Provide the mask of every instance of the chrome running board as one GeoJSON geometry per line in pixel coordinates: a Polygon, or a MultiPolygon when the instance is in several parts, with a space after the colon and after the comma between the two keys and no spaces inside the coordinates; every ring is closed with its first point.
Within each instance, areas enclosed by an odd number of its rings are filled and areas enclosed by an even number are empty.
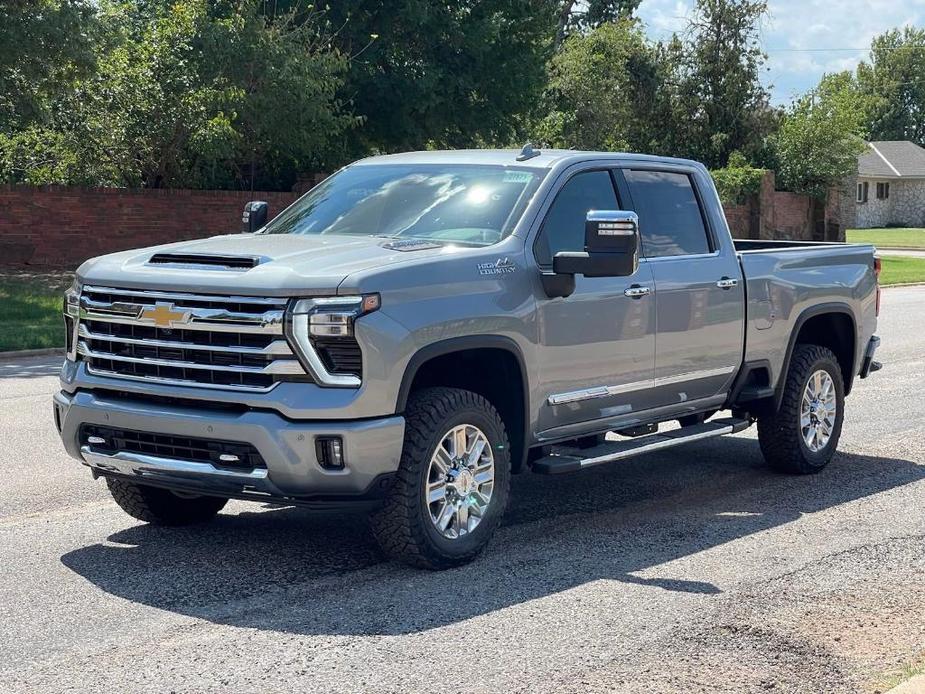
{"type": "Polygon", "coordinates": [[[594,447],[580,450],[568,449],[560,453],[554,453],[535,461],[532,466],[533,472],[541,474],[557,474],[575,471],[599,465],[617,461],[695,441],[707,439],[742,431],[751,425],[750,420],[734,418],[723,418],[704,423],[621,441],[609,441],[594,447]]]}

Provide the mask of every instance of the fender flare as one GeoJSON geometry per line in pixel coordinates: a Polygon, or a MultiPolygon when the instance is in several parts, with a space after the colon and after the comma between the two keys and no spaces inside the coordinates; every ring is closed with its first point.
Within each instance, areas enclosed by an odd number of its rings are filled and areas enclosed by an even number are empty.
{"type": "Polygon", "coordinates": [[[853,358],[847,372],[848,376],[845,382],[845,395],[850,392],[854,376],[857,345],[857,323],[853,312],[848,304],[841,302],[828,302],[806,308],[799,315],[794,324],[775,387],[774,404],[775,410],[779,408],[783,395],[783,384],[785,383],[792,355],[796,345],[797,337],[808,320],[826,314],[844,314],[849,318],[854,342],[851,346],[853,358]]]}
{"type": "Polygon", "coordinates": [[[477,349],[500,349],[512,355],[515,359],[520,372],[522,392],[523,412],[522,450],[518,460],[511,460],[514,471],[522,469],[530,443],[530,402],[528,373],[525,360],[520,346],[511,338],[499,335],[470,335],[446,339],[424,346],[412,355],[404,371],[398,394],[395,412],[400,415],[404,412],[414,379],[422,366],[432,359],[450,354],[477,349]]]}

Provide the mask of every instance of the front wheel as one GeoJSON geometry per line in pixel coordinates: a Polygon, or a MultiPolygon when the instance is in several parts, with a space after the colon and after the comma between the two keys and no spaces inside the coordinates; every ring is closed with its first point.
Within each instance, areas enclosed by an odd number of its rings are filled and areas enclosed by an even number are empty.
{"type": "Polygon", "coordinates": [[[441,387],[421,389],[409,398],[403,452],[398,472],[383,507],[371,519],[372,530],[380,546],[392,558],[423,568],[441,569],[460,565],[472,560],[485,546],[500,523],[507,504],[510,481],[510,452],[504,423],[492,405],[479,394],[459,389],[441,387]]]}
{"type": "Polygon", "coordinates": [[[836,356],[831,350],[817,345],[799,344],[794,351],[786,378],[780,406],[776,411],[758,417],[758,438],[763,455],[769,464],[779,471],[800,474],[811,474],[820,471],[828,464],[835,452],[840,436],[844,414],[844,389],[842,373],[836,356]]]}

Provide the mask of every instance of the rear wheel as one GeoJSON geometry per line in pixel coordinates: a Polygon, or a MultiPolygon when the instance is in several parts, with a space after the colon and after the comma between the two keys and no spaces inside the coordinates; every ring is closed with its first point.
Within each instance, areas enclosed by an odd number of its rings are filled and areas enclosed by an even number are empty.
{"type": "Polygon", "coordinates": [[[840,437],[844,413],[844,389],[842,373],[837,358],[831,350],[817,345],[800,344],[795,348],[786,378],[780,406],[776,411],[758,417],[758,435],[763,456],[773,468],[787,473],[808,474],[818,472],[826,466],[834,454],[840,437]]]}
{"type": "Polygon", "coordinates": [[[406,411],[405,440],[399,470],[382,509],[372,516],[371,525],[378,543],[389,556],[412,565],[434,569],[450,568],[472,560],[485,546],[500,522],[507,504],[510,480],[510,452],[504,423],[492,405],[480,395],[459,388],[424,388],[411,396],[406,411]]]}
{"type": "Polygon", "coordinates": [[[129,515],[144,522],[167,526],[179,526],[207,522],[216,516],[227,503],[228,499],[219,497],[192,495],[183,495],[164,489],[138,484],[117,478],[106,478],[107,486],[114,500],[129,515]]]}

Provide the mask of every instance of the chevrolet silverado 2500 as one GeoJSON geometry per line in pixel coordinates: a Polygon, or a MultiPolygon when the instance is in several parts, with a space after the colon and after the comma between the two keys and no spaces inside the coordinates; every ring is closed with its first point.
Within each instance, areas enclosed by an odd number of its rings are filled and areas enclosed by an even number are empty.
{"type": "Polygon", "coordinates": [[[66,450],[106,482],[115,502],[136,519],[170,526],[209,520],[232,498],[333,508],[366,506],[374,535],[389,555],[419,566],[438,568],[467,562],[483,548],[506,510],[512,472],[566,473],[757,426],[760,449],[771,467],[789,473],[815,473],[830,461],[839,440],[847,396],[855,380],[876,369],[879,262],[871,245],[732,240],[711,177],[698,162],[642,155],[524,149],[520,151],[423,152],[368,158],[338,171],[262,227],[262,204],[249,204],[244,218],[256,231],[106,255],[83,263],[64,303],[68,348],[53,413],[66,450]]]}

